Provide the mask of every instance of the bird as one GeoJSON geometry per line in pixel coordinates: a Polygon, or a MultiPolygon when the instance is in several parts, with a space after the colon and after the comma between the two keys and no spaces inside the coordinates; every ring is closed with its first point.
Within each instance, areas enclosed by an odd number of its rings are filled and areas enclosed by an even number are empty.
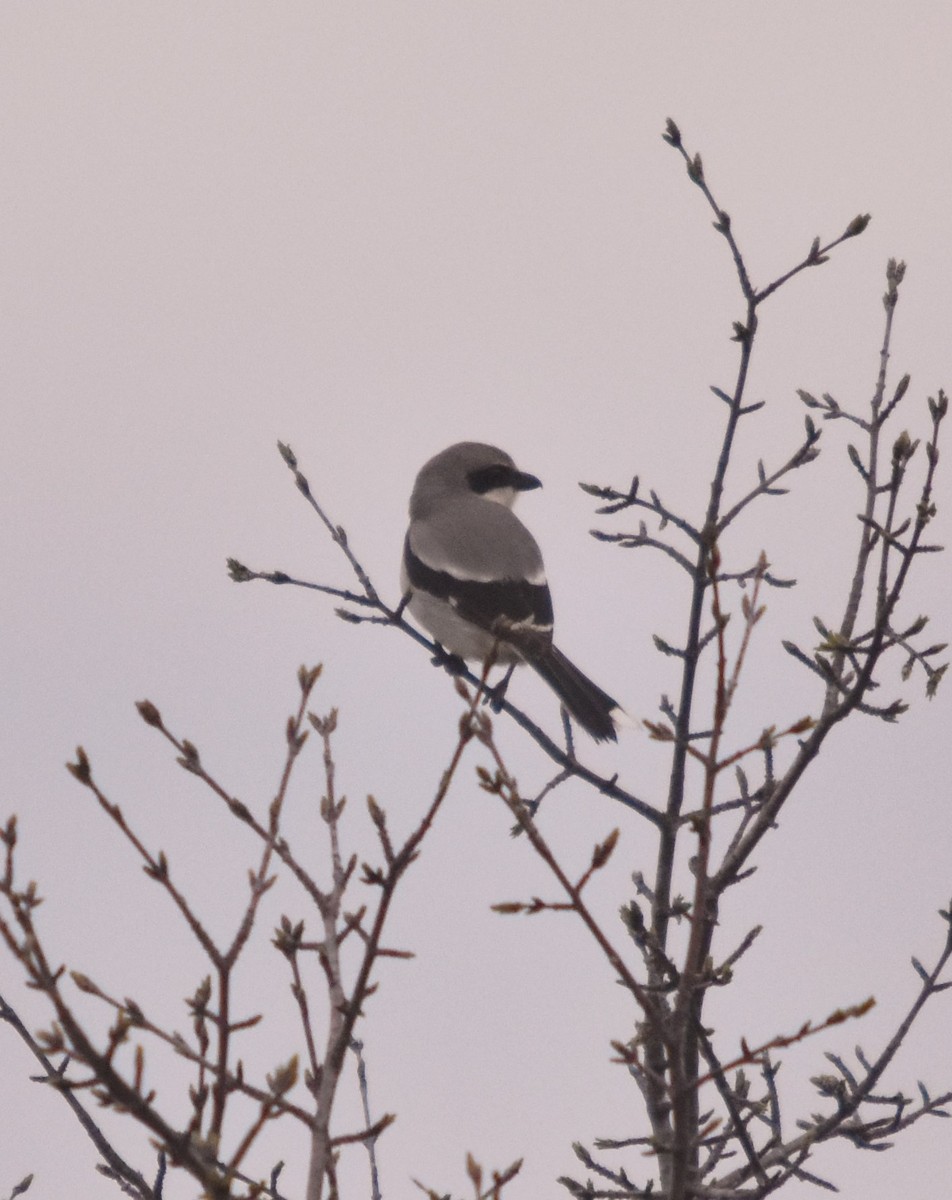
{"type": "Polygon", "coordinates": [[[552,688],[566,710],[596,741],[617,740],[616,725],[632,723],[620,705],[570,661],[554,644],[552,602],[541,552],[532,534],[511,509],[518,494],[543,486],[537,477],[519,470],[509,453],[482,442],[459,442],[436,454],[421,467],[411,493],[401,572],[403,606],[435,638],[438,648],[457,659],[487,661],[510,666],[502,685],[503,691],[515,665],[526,662],[552,688]]]}

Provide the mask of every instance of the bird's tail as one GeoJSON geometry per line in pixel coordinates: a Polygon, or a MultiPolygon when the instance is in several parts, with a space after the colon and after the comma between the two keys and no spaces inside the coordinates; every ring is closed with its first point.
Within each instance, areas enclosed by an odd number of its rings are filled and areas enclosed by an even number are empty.
{"type": "Polygon", "coordinates": [[[632,723],[630,718],[616,701],[586,676],[560,651],[550,643],[543,652],[526,656],[528,662],[553,690],[573,717],[596,741],[617,740],[616,724],[632,723]]]}

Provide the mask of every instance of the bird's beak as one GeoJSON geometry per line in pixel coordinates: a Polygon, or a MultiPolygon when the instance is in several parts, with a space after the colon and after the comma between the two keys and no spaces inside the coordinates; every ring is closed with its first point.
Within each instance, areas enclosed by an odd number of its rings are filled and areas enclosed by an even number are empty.
{"type": "Polygon", "coordinates": [[[518,491],[533,490],[542,486],[542,482],[536,476],[526,473],[517,471],[513,473],[511,481],[511,486],[518,491]]]}

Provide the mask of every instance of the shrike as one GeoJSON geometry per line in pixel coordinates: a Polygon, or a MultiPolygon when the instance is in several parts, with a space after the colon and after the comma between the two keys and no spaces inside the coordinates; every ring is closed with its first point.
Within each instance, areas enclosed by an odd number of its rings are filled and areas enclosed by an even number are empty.
{"type": "Polygon", "coordinates": [[[508,454],[490,445],[462,441],[428,460],[417,476],[409,504],[410,522],[404,545],[401,585],[411,613],[447,652],[464,659],[484,661],[495,651],[495,662],[506,664],[528,663],[555,692],[569,713],[597,740],[616,740],[616,723],[631,723],[620,706],[567,659],[553,644],[553,610],[540,550],[532,535],[510,509],[519,492],[541,487],[539,478],[519,471],[508,454]]]}

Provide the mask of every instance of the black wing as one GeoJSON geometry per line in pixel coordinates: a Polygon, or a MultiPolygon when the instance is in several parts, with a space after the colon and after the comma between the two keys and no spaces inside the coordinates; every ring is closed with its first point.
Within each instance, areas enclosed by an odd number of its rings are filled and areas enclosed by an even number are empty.
{"type": "Polygon", "coordinates": [[[553,611],[550,592],[547,584],[515,579],[477,580],[458,577],[446,570],[432,568],[414,552],[408,534],[405,547],[405,562],[408,580],[413,588],[446,601],[466,620],[486,631],[505,637],[507,626],[522,626],[541,633],[552,633],[553,611]]]}

